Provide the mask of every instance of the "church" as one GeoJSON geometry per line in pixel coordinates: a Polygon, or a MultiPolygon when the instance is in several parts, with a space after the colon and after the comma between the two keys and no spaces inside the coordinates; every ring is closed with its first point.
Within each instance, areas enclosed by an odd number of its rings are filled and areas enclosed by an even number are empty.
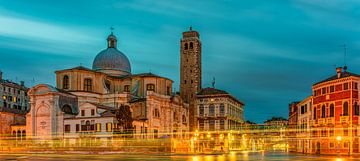
{"type": "Polygon", "coordinates": [[[151,73],[145,73],[133,74],[131,70],[131,64],[127,56],[117,48],[117,38],[112,32],[107,38],[107,48],[98,53],[93,62],[92,69],[82,66],[56,71],[56,87],[45,84],[40,84],[33,87],[29,90],[28,94],[30,98],[30,110],[26,115],[26,137],[30,139],[62,139],[69,140],[70,144],[76,142],[77,138],[90,135],[97,140],[108,141],[116,134],[127,134],[126,137],[137,138],[165,138],[170,137],[183,138],[187,137],[189,124],[189,107],[188,103],[183,102],[183,99],[172,91],[173,80],[151,73]]]}

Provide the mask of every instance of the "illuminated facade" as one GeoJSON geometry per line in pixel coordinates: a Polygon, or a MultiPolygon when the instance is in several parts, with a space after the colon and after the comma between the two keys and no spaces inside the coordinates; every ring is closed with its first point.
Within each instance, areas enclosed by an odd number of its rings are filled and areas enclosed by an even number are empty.
{"type": "Polygon", "coordinates": [[[296,104],[297,108],[297,119],[296,130],[292,129],[297,133],[295,134],[296,138],[296,147],[296,152],[303,153],[309,153],[310,147],[310,123],[312,115],[312,96],[309,96],[302,101],[296,104]]]}
{"type": "Polygon", "coordinates": [[[26,135],[26,131],[22,130],[16,130],[16,131],[11,129],[11,125],[25,125],[25,115],[29,108],[29,98],[27,95],[28,88],[26,88],[23,81],[20,82],[20,84],[7,80],[3,79],[1,70],[0,72],[0,98],[1,96],[0,103],[0,137],[13,136],[17,136],[21,137],[26,135]]]}
{"type": "Polygon", "coordinates": [[[26,129],[31,132],[26,137],[33,138],[47,138],[51,139],[58,138],[64,138],[69,140],[69,144],[76,143],[76,138],[88,135],[102,139],[108,140],[112,138],[114,133],[131,132],[132,137],[141,138],[180,137],[184,137],[188,131],[188,104],[185,104],[179,96],[173,94],[172,89],[173,80],[150,73],[132,74],[130,63],[126,55],[119,51],[116,46],[117,40],[115,36],[111,33],[108,38],[108,48],[102,51],[95,57],[92,69],[81,66],[69,69],[56,71],[56,87],[43,84],[38,85],[32,88],[29,92],[31,104],[31,109],[27,116],[26,129]],[[117,111],[123,111],[127,106],[129,109],[125,121],[131,121],[131,127],[125,127],[123,122],[119,122],[119,117],[117,111]]]}
{"type": "Polygon", "coordinates": [[[236,130],[240,130],[241,124],[244,123],[244,103],[234,97],[228,93],[224,91],[218,89],[212,88],[204,88],[197,94],[196,105],[197,109],[196,111],[197,129],[200,131],[219,131],[236,130]]]}
{"type": "Polygon", "coordinates": [[[355,74],[347,71],[346,67],[342,68],[340,67],[336,69],[337,74],[317,83],[313,84],[312,88],[313,94],[297,104],[297,126],[296,130],[297,142],[295,145],[297,148],[297,152],[316,154],[346,154],[350,155],[359,153],[359,136],[358,132],[359,128],[359,91],[360,75],[355,74]]]}
{"type": "Polygon", "coordinates": [[[183,32],[181,41],[180,42],[180,96],[185,102],[189,104],[189,122],[190,130],[194,132],[194,127],[196,124],[195,114],[196,108],[195,102],[196,100],[196,94],[203,88],[201,87],[202,81],[202,69],[201,62],[202,48],[200,39],[200,35],[197,31],[193,31],[191,27],[189,31],[183,32]]]}
{"type": "Polygon", "coordinates": [[[325,154],[346,153],[350,154],[359,152],[359,139],[358,135],[359,121],[359,91],[360,75],[348,72],[345,66],[344,70],[340,67],[336,69],[337,74],[323,81],[317,83],[312,86],[313,95],[312,120],[310,123],[311,129],[311,153],[325,154]],[[341,139],[337,139],[337,137],[341,137],[341,139]]]}

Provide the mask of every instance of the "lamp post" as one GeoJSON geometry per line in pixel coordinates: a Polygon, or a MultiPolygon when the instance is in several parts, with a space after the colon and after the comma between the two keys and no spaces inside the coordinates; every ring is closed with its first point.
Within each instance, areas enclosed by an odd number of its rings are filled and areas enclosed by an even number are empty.
{"type": "Polygon", "coordinates": [[[337,136],[336,139],[338,143],[338,156],[340,153],[340,143],[342,139],[342,137],[341,136],[337,136]]]}

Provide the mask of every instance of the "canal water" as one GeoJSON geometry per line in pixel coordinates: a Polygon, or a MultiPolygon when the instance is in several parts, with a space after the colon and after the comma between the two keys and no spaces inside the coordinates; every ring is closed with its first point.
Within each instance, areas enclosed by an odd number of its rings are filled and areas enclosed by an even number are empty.
{"type": "Polygon", "coordinates": [[[78,161],[82,160],[93,161],[112,160],[135,161],[141,161],[145,160],[154,161],[163,161],[167,160],[182,161],[241,161],[239,160],[252,161],[266,160],[273,161],[302,161],[306,160],[315,161],[321,161],[325,160],[336,161],[343,161],[360,160],[360,157],[334,156],[325,156],[305,155],[289,153],[279,152],[262,152],[258,153],[234,153],[218,155],[165,155],[143,154],[84,154],[0,154],[0,160],[4,160],[37,161],[60,161],[67,160],[78,161]]]}

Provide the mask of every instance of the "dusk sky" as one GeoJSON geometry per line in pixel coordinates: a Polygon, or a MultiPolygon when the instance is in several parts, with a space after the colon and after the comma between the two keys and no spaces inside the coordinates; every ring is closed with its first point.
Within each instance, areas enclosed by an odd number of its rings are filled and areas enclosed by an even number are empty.
{"type": "Polygon", "coordinates": [[[91,68],[94,57],[102,50],[106,48],[106,39],[112,25],[118,40],[118,49],[127,55],[132,65],[132,73],[150,72],[175,80],[174,88],[179,89],[180,57],[179,52],[181,33],[191,27],[200,33],[202,44],[202,53],[203,87],[211,86],[212,77],[216,78],[215,87],[227,91],[245,103],[245,119],[260,123],[274,116],[288,117],[288,103],[304,99],[311,94],[311,85],[335,74],[335,66],[344,66],[342,43],[348,46],[346,60],[349,70],[360,75],[360,0],[295,0],[291,1],[271,0],[212,1],[208,0],[199,1],[187,0],[175,1],[163,0],[103,1],[52,1],[0,0],[0,70],[4,72],[4,78],[16,81],[25,80],[27,86],[43,83],[55,85],[55,71],[81,65],[91,68]]]}

